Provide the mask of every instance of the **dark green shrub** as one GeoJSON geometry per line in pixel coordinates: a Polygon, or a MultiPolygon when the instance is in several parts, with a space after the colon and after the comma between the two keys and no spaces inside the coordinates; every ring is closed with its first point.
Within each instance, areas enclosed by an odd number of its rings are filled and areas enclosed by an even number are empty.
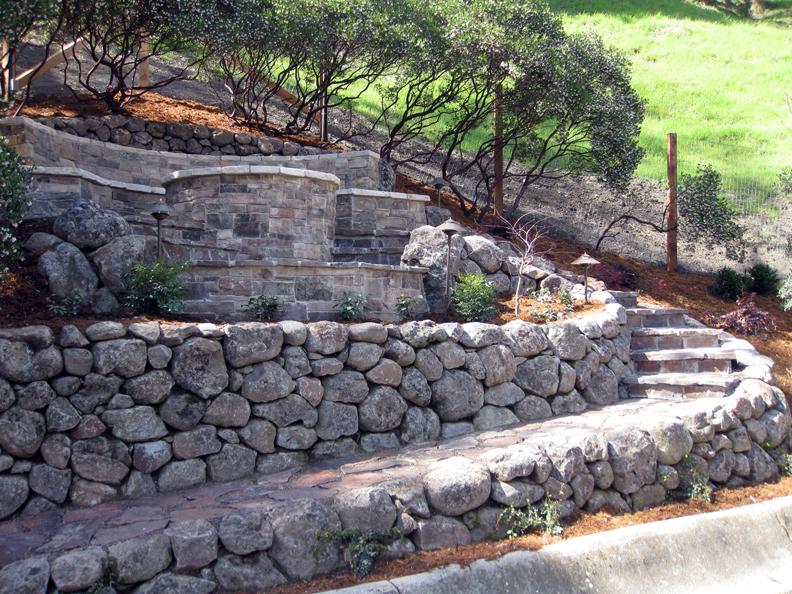
{"type": "Polygon", "coordinates": [[[359,294],[345,293],[344,297],[336,303],[335,307],[340,317],[345,320],[351,320],[361,318],[369,309],[368,298],[364,295],[359,294]]]}
{"type": "Polygon", "coordinates": [[[127,280],[128,294],[126,300],[126,305],[136,313],[145,312],[161,314],[172,314],[179,313],[183,307],[183,300],[187,293],[186,288],[178,277],[190,266],[188,262],[160,260],[151,263],[142,263],[134,265],[132,273],[127,280]]]}
{"type": "Polygon", "coordinates": [[[722,189],[722,176],[713,167],[706,165],[698,165],[695,175],[683,175],[680,183],[678,199],[681,231],[683,240],[688,243],[713,249],[716,245],[723,248],[727,257],[738,262],[743,262],[746,254],[745,228],[739,223],[737,211],[732,207],[722,189]]]}
{"type": "Polygon", "coordinates": [[[766,295],[774,292],[782,279],[776,270],[767,264],[757,263],[748,269],[748,276],[750,280],[749,290],[760,295],[766,295]]]}
{"type": "Polygon", "coordinates": [[[496,311],[496,292],[494,288],[482,274],[462,274],[457,277],[457,283],[451,296],[451,304],[454,312],[464,320],[469,321],[487,322],[496,311]]]}
{"type": "Polygon", "coordinates": [[[747,279],[732,268],[724,267],[718,271],[712,284],[708,285],[708,292],[714,296],[724,299],[732,301],[736,300],[746,291],[747,279]]]}
{"type": "Polygon", "coordinates": [[[250,298],[247,305],[243,306],[243,309],[252,315],[257,321],[271,320],[275,314],[281,307],[281,300],[276,296],[268,296],[263,295],[250,298]]]}

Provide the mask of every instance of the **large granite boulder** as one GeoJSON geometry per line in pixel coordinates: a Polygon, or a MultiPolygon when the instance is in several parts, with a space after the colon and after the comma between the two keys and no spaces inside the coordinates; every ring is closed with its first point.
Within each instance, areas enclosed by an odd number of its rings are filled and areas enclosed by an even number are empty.
{"type": "Polygon", "coordinates": [[[443,421],[456,421],[472,416],[482,408],[484,401],[484,390],[480,382],[467,372],[460,370],[445,370],[440,379],[432,384],[432,406],[443,421]]]}
{"type": "Polygon", "coordinates": [[[462,457],[452,457],[432,464],[423,478],[427,498],[431,506],[442,514],[450,516],[459,516],[484,504],[489,497],[491,488],[491,481],[489,472],[484,466],[462,457]]]}
{"type": "Polygon", "coordinates": [[[82,201],[67,209],[56,218],[53,225],[54,234],[65,241],[73,244],[82,249],[96,249],[116,238],[129,234],[129,226],[125,219],[117,212],[99,207],[96,203],[88,201],[82,201]]]}
{"type": "Polygon", "coordinates": [[[493,241],[481,236],[473,235],[464,237],[464,243],[469,259],[476,263],[484,273],[493,273],[499,269],[504,258],[503,254],[493,241]]]}
{"type": "MultiPolygon", "coordinates": [[[[448,248],[448,241],[446,235],[435,227],[423,226],[410,231],[410,240],[405,248],[401,257],[402,265],[427,267],[429,271],[424,277],[424,288],[430,311],[435,312],[445,312],[446,265],[448,248]]],[[[461,236],[457,235],[452,237],[451,246],[450,264],[451,284],[458,271],[464,242],[461,236]]]]}
{"type": "Polygon", "coordinates": [[[63,242],[43,254],[38,260],[38,272],[46,278],[49,290],[53,297],[58,301],[77,295],[87,304],[93,296],[98,286],[98,278],[86,256],[74,244],[63,242]]]}
{"type": "Polygon", "coordinates": [[[193,337],[173,349],[172,368],[172,375],[177,385],[204,398],[208,398],[219,394],[228,386],[229,378],[220,342],[199,337],[193,337]]]}
{"type": "Polygon", "coordinates": [[[132,271],[135,264],[150,262],[156,258],[156,239],[150,236],[136,235],[127,235],[113,239],[92,253],[90,257],[102,283],[108,289],[117,297],[123,296],[127,291],[126,279],[132,271]]]}

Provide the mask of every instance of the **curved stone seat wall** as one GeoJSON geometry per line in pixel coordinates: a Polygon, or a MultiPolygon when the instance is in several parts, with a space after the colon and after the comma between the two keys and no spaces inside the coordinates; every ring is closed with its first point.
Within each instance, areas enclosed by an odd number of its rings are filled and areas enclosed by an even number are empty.
{"type": "Polygon", "coordinates": [[[282,306],[277,315],[283,319],[316,320],[337,318],[336,304],[347,293],[367,296],[368,302],[367,315],[385,320],[394,320],[398,318],[396,306],[399,297],[404,295],[415,299],[415,315],[421,315],[429,311],[423,292],[423,279],[426,269],[419,267],[405,267],[359,263],[317,263],[288,260],[237,261],[229,264],[206,261],[196,262],[184,276],[191,295],[185,302],[185,309],[189,315],[205,319],[246,319],[250,316],[243,309],[250,298],[262,295],[278,296],[282,306]]]}
{"type": "MultiPolygon", "coordinates": [[[[166,181],[167,195],[166,200],[173,210],[165,234],[166,240],[177,245],[190,245],[196,243],[201,247],[208,245],[235,254],[235,259],[287,258],[312,262],[329,262],[332,258],[335,224],[335,193],[340,184],[339,179],[331,174],[283,167],[257,166],[233,166],[229,167],[194,169],[173,172],[166,181]]],[[[208,259],[193,253],[187,255],[191,262],[208,259]]]]}
{"type": "Polygon", "coordinates": [[[315,155],[281,156],[251,156],[247,157],[231,155],[216,156],[157,151],[130,147],[72,135],[49,127],[25,117],[0,118],[0,132],[8,141],[31,165],[69,167],[78,168],[111,180],[142,185],[157,186],[174,171],[198,167],[213,167],[237,165],[267,165],[313,170],[332,174],[341,179],[343,187],[377,189],[379,185],[379,157],[371,151],[352,151],[344,153],[327,153],[315,155]]]}
{"type": "Polygon", "coordinates": [[[430,441],[556,415],[582,412],[590,404],[616,403],[619,398],[619,383],[629,356],[629,332],[622,307],[614,303],[607,312],[567,323],[539,326],[517,321],[504,325],[410,322],[397,327],[371,323],[344,325],[332,322],[247,323],[227,326],[143,323],[100,322],[82,332],[69,325],[56,338],[47,326],[0,330],[0,516],[6,518],[25,506],[69,502],[87,507],[111,498],[179,489],[209,480],[226,482],[255,472],[270,473],[306,459],[344,456],[430,441]]]}
{"type": "Polygon", "coordinates": [[[34,182],[31,192],[32,204],[26,215],[27,219],[55,218],[65,210],[84,200],[92,201],[104,208],[114,210],[122,215],[131,223],[138,221],[147,228],[152,228],[153,219],[149,215],[152,205],[164,199],[166,188],[110,180],[81,169],[70,167],[55,167],[37,166],[33,168],[34,182]]]}

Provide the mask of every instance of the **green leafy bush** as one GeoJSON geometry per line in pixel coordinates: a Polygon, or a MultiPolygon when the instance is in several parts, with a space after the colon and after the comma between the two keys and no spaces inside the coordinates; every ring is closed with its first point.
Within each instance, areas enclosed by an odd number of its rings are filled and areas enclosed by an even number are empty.
{"type": "Polygon", "coordinates": [[[260,321],[271,320],[275,314],[281,307],[281,300],[276,296],[271,296],[261,295],[257,297],[251,297],[243,309],[252,315],[256,320],[260,321]]]}
{"type": "Polygon", "coordinates": [[[128,294],[126,300],[127,306],[135,312],[146,312],[169,315],[179,313],[183,307],[183,300],[187,293],[186,288],[178,277],[189,267],[189,262],[158,260],[152,263],[142,263],[134,265],[132,273],[127,280],[128,294]]]}
{"type": "Polygon", "coordinates": [[[570,312],[574,311],[574,299],[570,290],[566,287],[563,286],[559,288],[557,294],[557,298],[559,303],[564,306],[566,312],[570,312]]]}
{"type": "Polygon", "coordinates": [[[85,299],[83,295],[77,291],[72,291],[61,301],[49,307],[50,314],[54,317],[73,317],[79,315],[83,308],[85,299]]]}
{"type": "Polygon", "coordinates": [[[365,531],[356,528],[354,529],[320,531],[318,535],[319,541],[326,545],[336,544],[344,548],[346,560],[356,577],[361,579],[369,575],[377,558],[387,549],[387,545],[403,537],[400,531],[394,528],[384,532],[371,530],[365,531]]]}
{"type": "Polygon", "coordinates": [[[792,274],[785,279],[778,289],[778,296],[785,311],[792,309],[792,274]]]}
{"type": "Polygon", "coordinates": [[[560,509],[558,501],[547,496],[540,505],[530,505],[525,508],[520,509],[510,506],[503,510],[498,519],[498,524],[503,526],[509,540],[534,532],[540,531],[559,536],[563,531],[563,527],[560,522],[560,509]]]}
{"type": "Polygon", "coordinates": [[[7,275],[11,264],[19,258],[21,245],[18,235],[18,227],[32,201],[27,191],[30,183],[30,169],[24,166],[21,158],[14,149],[8,146],[4,139],[0,137],[0,282],[7,275]]]}
{"type": "Polygon", "coordinates": [[[397,298],[396,307],[396,311],[402,320],[409,320],[414,314],[416,304],[416,300],[414,298],[407,295],[401,295],[397,298]]]}
{"type": "Polygon", "coordinates": [[[359,294],[345,293],[343,298],[336,303],[335,307],[340,317],[345,320],[351,320],[361,318],[369,309],[368,298],[364,295],[359,294]]]}
{"type": "Polygon", "coordinates": [[[748,269],[748,279],[750,282],[749,290],[760,295],[766,295],[775,291],[781,279],[777,271],[769,265],[761,263],[757,263],[748,269]]]}
{"type": "Polygon", "coordinates": [[[457,283],[450,298],[453,311],[464,320],[469,322],[473,321],[484,322],[488,321],[496,311],[496,292],[494,288],[486,279],[483,274],[462,274],[457,277],[457,283]]]}
{"type": "Polygon", "coordinates": [[[783,193],[788,195],[792,195],[792,167],[788,167],[783,169],[779,175],[779,180],[780,188],[783,193]]]}
{"type": "Polygon", "coordinates": [[[714,296],[728,300],[733,301],[740,297],[746,290],[747,281],[745,277],[733,269],[728,267],[723,267],[718,271],[712,284],[708,285],[708,292],[714,296]]]}

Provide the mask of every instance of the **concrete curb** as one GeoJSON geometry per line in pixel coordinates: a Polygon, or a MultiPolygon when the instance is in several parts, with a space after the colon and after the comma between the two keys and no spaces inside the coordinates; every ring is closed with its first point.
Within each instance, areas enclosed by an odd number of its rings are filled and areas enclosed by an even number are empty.
{"type": "Polygon", "coordinates": [[[335,594],[504,594],[636,593],[715,592],[720,594],[733,592],[792,593],[792,496],[733,509],[634,526],[586,536],[547,546],[538,552],[518,551],[491,561],[477,561],[466,567],[452,565],[420,574],[327,592],[335,594]]]}

